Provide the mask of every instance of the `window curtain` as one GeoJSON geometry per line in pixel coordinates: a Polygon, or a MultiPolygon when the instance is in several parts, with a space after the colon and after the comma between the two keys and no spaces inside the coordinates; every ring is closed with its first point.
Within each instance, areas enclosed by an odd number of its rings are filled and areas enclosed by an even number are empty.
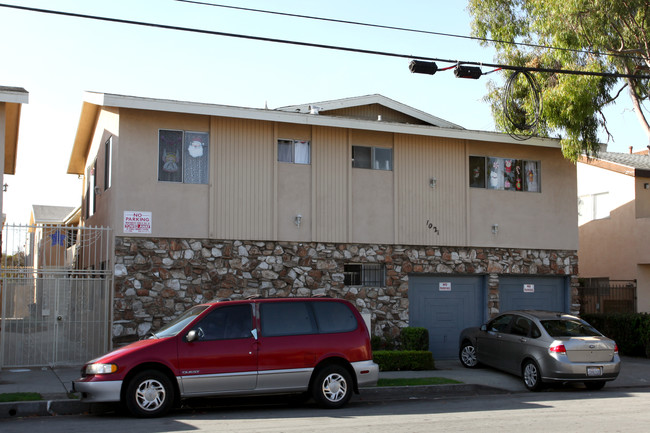
{"type": "Polygon", "coordinates": [[[192,132],[186,132],[185,135],[183,150],[184,150],[183,159],[183,178],[185,183],[200,184],[207,184],[209,175],[209,137],[208,133],[192,132]]]}
{"type": "Polygon", "coordinates": [[[295,163],[302,164],[310,164],[310,141],[294,141],[295,153],[295,163]]]}

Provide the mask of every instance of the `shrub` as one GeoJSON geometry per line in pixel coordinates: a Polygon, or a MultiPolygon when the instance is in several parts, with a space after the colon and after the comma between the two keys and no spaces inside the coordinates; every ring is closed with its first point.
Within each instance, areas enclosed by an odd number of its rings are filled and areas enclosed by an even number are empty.
{"type": "Polygon", "coordinates": [[[427,351],[417,351],[413,350],[407,351],[388,351],[380,350],[373,353],[373,359],[379,366],[380,371],[422,370],[430,370],[435,368],[433,357],[431,352],[427,351]]]}
{"type": "Polygon", "coordinates": [[[407,327],[402,329],[400,334],[401,340],[401,349],[409,351],[429,351],[429,337],[428,330],[423,327],[407,327]]]}
{"type": "Polygon", "coordinates": [[[587,314],[580,316],[592,325],[602,333],[608,337],[616,341],[620,354],[630,356],[648,356],[650,347],[650,315],[643,313],[635,313],[631,314],[621,313],[611,313],[607,314],[587,314]]]}

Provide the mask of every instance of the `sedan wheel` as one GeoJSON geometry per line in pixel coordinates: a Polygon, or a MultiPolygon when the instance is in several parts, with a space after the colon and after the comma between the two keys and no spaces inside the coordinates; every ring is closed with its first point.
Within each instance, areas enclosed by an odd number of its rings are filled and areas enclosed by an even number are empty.
{"type": "Polygon", "coordinates": [[[174,388],[167,376],[157,371],[152,370],[143,372],[138,374],[129,382],[125,397],[125,403],[128,410],[134,415],[140,417],[151,417],[160,416],[167,412],[172,406],[174,398],[174,388]]]}
{"type": "Polygon", "coordinates": [[[536,362],[531,360],[526,360],[523,366],[522,370],[522,374],[525,386],[531,391],[538,391],[542,389],[543,385],[541,378],[541,372],[536,362]]]}
{"type": "Polygon", "coordinates": [[[467,342],[462,345],[459,355],[460,360],[462,365],[467,368],[474,368],[478,366],[478,361],[477,357],[476,348],[470,343],[467,342]]]}
{"type": "Polygon", "coordinates": [[[352,385],[351,376],[345,368],[335,365],[324,368],[319,372],[313,383],[312,392],[314,398],[319,405],[326,408],[338,408],[343,406],[348,402],[351,397],[352,389],[352,385]]]}

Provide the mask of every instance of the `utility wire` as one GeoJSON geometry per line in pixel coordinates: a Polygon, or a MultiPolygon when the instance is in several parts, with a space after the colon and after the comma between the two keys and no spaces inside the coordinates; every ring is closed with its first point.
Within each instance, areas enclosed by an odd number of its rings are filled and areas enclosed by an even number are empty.
{"type": "Polygon", "coordinates": [[[619,78],[650,79],[650,75],[640,75],[570,70],[558,69],[536,68],[468,61],[463,61],[395,53],[314,43],[273,38],[207,30],[130,20],[59,11],[0,3],[1,7],[40,13],[71,17],[116,23],[134,25],[161,29],[181,31],[227,37],[308,47],[375,55],[398,58],[417,59],[455,64],[482,66],[505,69],[503,70],[537,72],[606,77],[619,78]]]}
{"type": "Polygon", "coordinates": [[[599,56],[609,56],[642,60],[639,57],[616,53],[605,53],[597,51],[575,49],[521,42],[516,42],[454,34],[394,26],[377,24],[355,21],[305,15],[252,8],[212,3],[208,2],[192,0],[173,0],[178,2],[243,11],[269,14],[297,18],[353,25],[415,33],[464,39],[486,42],[528,47],[577,53],[578,54],[589,54],[599,56]]]}

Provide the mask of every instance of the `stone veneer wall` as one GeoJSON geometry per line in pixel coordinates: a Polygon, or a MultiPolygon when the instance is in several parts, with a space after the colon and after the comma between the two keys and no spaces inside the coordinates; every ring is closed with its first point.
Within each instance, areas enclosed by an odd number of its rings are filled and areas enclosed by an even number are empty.
{"type": "Polygon", "coordinates": [[[488,274],[488,308],[491,315],[499,311],[498,283],[500,275],[564,275],[572,277],[572,310],[577,311],[577,251],[494,248],[468,248],[359,244],[235,241],[228,240],[115,237],[115,286],[112,336],[115,346],[134,340],[152,330],[156,329],[191,306],[203,302],[227,297],[237,299],[258,295],[265,297],[310,296],[323,295],[350,300],[363,313],[371,314],[373,335],[397,335],[400,328],[408,325],[409,310],[408,289],[408,275],[412,273],[459,274],[488,274]],[[347,263],[381,263],[386,267],[386,287],[344,286],[343,267],[347,263]]]}

